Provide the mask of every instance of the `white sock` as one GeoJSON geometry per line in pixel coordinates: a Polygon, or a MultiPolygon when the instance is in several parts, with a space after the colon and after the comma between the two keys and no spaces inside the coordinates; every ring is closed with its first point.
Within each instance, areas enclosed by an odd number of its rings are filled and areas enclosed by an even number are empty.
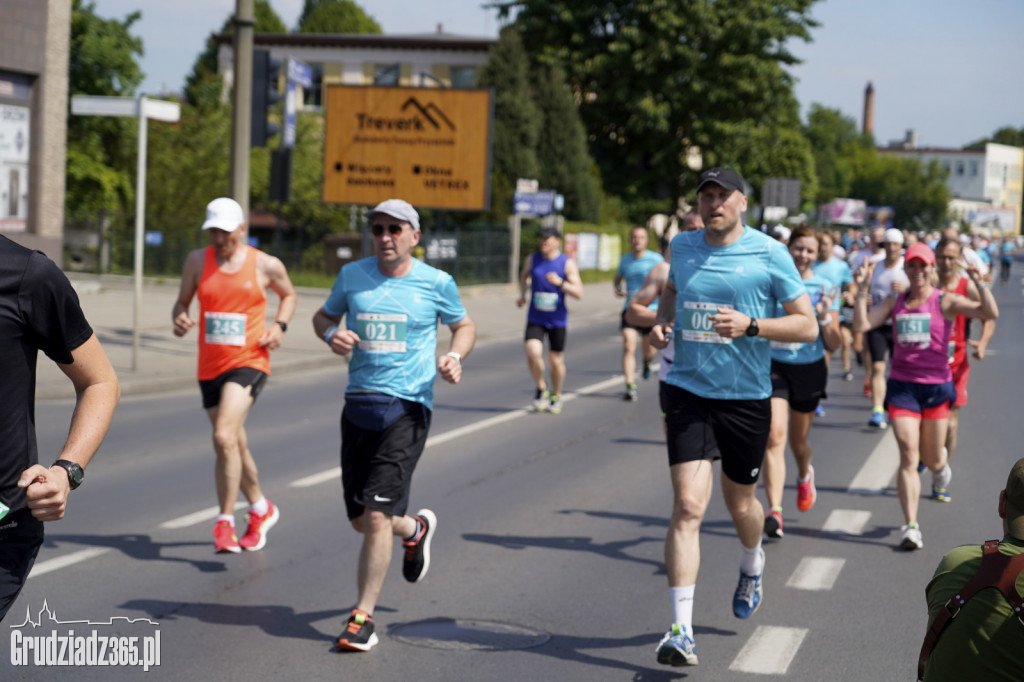
{"type": "Polygon", "coordinates": [[[680,587],[670,587],[670,594],[672,601],[674,623],[684,627],[691,636],[693,635],[692,622],[693,604],[695,589],[695,585],[680,587]]]}
{"type": "Polygon", "coordinates": [[[265,515],[269,509],[268,502],[265,496],[261,496],[261,498],[250,506],[250,509],[260,515],[265,515]]]}
{"type": "Polygon", "coordinates": [[[216,520],[217,522],[226,521],[234,528],[234,519],[233,515],[227,514],[219,514],[216,520]]]}
{"type": "Polygon", "coordinates": [[[759,540],[757,545],[753,548],[749,548],[742,546],[741,570],[744,575],[752,576],[759,575],[763,569],[763,562],[761,554],[761,541],[759,540]]]}

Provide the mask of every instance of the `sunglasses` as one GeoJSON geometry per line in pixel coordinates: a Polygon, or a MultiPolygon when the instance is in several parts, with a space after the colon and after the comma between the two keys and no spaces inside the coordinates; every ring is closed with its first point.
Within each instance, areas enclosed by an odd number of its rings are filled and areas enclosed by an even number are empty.
{"type": "Polygon", "coordinates": [[[378,224],[374,224],[371,228],[373,236],[378,237],[382,236],[386,228],[388,232],[392,237],[400,235],[404,231],[404,226],[400,224],[392,224],[386,225],[378,224]]]}

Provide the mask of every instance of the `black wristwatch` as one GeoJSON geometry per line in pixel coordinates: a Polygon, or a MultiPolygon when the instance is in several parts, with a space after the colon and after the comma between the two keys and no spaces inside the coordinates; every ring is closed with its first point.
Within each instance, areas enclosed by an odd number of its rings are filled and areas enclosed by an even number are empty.
{"type": "Polygon", "coordinates": [[[759,329],[757,320],[751,317],[750,324],[746,330],[745,335],[749,337],[756,337],[759,333],[759,329]]]}
{"type": "Polygon", "coordinates": [[[287,332],[288,327],[287,323],[279,320],[275,320],[275,324],[279,325],[282,331],[282,333],[287,332]]]}
{"type": "Polygon", "coordinates": [[[59,466],[66,470],[71,491],[77,489],[81,484],[84,478],[84,469],[78,464],[68,460],[59,459],[51,466],[59,466]]]}

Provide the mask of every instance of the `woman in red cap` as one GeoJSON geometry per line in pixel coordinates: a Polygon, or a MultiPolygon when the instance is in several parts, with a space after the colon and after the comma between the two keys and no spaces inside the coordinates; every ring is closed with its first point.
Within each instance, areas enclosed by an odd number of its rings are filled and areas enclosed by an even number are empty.
{"type": "Polygon", "coordinates": [[[923,548],[923,542],[917,519],[917,510],[920,488],[917,466],[920,460],[937,475],[932,498],[949,502],[947,488],[951,474],[943,447],[945,442],[951,405],[956,395],[949,364],[951,355],[950,338],[956,314],[984,320],[997,318],[999,309],[991,292],[981,286],[981,274],[976,267],[965,267],[965,271],[982,293],[979,303],[933,287],[936,254],[925,244],[918,242],[909,247],[904,256],[904,269],[910,284],[909,291],[890,298],[868,312],[866,299],[869,270],[865,267],[859,268],[854,278],[858,288],[854,312],[854,332],[864,332],[879,326],[891,316],[894,330],[894,347],[886,393],[886,405],[900,452],[900,466],[897,479],[899,496],[906,522],[902,529],[900,548],[910,550],[923,548]]]}

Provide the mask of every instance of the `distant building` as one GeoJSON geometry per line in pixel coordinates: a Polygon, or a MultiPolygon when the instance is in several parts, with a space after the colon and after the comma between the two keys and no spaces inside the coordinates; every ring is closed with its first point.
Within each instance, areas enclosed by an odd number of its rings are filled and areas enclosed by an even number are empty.
{"type": "Polygon", "coordinates": [[[68,96],[68,76],[71,6],[69,0],[3,0],[0,21],[0,233],[28,247],[42,250],[58,263],[62,262],[68,96]]]}
{"type": "MultiPolygon", "coordinates": [[[[991,219],[992,212],[1006,214],[1011,210],[1013,215],[1012,233],[1021,233],[1022,194],[1024,194],[1024,149],[1000,144],[989,143],[977,148],[963,149],[917,148],[915,132],[909,130],[907,139],[877,150],[882,154],[918,159],[925,164],[935,160],[949,173],[946,183],[954,200],[951,206],[964,218],[970,222],[973,215],[984,215],[991,219]]],[[[1004,220],[997,225],[987,224],[978,227],[995,227],[1004,232],[1009,225],[1004,220]]]]}
{"type": "MultiPolygon", "coordinates": [[[[394,85],[420,87],[474,87],[479,70],[486,63],[489,48],[498,41],[494,38],[460,36],[444,33],[440,24],[436,33],[406,35],[340,34],[255,34],[253,48],[269,50],[273,59],[295,58],[311,66],[313,71],[313,89],[303,95],[304,108],[319,108],[323,100],[323,87],[334,84],[357,85],[394,85]]],[[[225,82],[226,92],[233,81],[233,34],[218,34],[213,39],[219,44],[218,70],[225,82]]]]}

